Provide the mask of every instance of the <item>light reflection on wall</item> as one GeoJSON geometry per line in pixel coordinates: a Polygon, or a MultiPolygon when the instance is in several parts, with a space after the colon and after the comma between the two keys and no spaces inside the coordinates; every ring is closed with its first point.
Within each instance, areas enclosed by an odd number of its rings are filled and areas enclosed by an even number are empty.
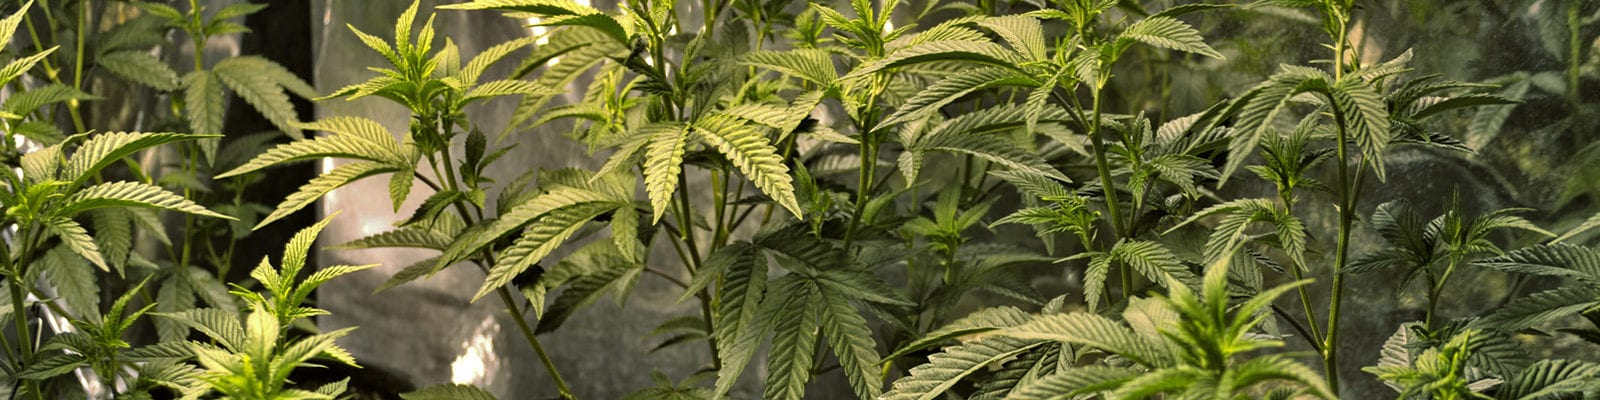
{"type": "Polygon", "coordinates": [[[485,316],[469,338],[462,343],[463,352],[451,363],[451,383],[476,385],[480,387],[488,387],[493,381],[492,371],[499,371],[501,363],[495,352],[494,342],[499,332],[499,326],[494,316],[485,316]]]}

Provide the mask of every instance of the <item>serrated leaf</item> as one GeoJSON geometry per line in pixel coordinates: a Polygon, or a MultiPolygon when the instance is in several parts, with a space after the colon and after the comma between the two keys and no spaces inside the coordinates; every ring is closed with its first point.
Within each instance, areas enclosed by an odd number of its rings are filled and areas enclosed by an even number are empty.
{"type": "Polygon", "coordinates": [[[44,218],[40,221],[50,233],[55,235],[70,249],[102,270],[109,270],[109,267],[100,252],[94,240],[80,224],[68,218],[58,217],[44,218]]]}
{"type": "Polygon", "coordinates": [[[886,69],[929,62],[968,62],[1015,69],[1025,61],[1015,53],[1001,45],[985,41],[951,40],[953,41],[935,41],[917,44],[901,49],[878,60],[862,64],[839,80],[859,79],[886,69]]]}
{"type": "Polygon", "coordinates": [[[246,332],[238,317],[234,312],[215,308],[197,308],[171,313],[158,313],[154,315],[166,318],[198,331],[215,340],[224,347],[232,351],[242,351],[246,340],[246,332]]]}
{"type": "Polygon", "coordinates": [[[688,134],[686,126],[678,129],[663,129],[655,132],[646,148],[644,168],[644,176],[647,193],[652,205],[653,223],[658,223],[665,214],[672,195],[677,189],[688,134]]]}
{"type": "Polygon", "coordinates": [[[93,136],[78,147],[69,159],[63,172],[63,178],[72,178],[75,185],[86,182],[102,169],[119,161],[124,157],[149,148],[164,144],[182,141],[217,137],[209,135],[199,135],[172,133],[108,132],[93,136]]]}
{"type": "Polygon", "coordinates": [[[1029,77],[1016,71],[1002,68],[979,68],[959,74],[951,75],[921,90],[891,115],[878,124],[879,129],[907,122],[920,120],[935,114],[944,107],[972,93],[982,90],[1005,87],[1032,88],[1041,84],[1029,77]]]}
{"type": "Polygon", "coordinates": [[[116,51],[101,55],[96,60],[96,64],[125,79],[162,91],[172,91],[179,88],[179,78],[176,72],[169,66],[148,52],[132,50],[116,51]]]}
{"type": "Polygon", "coordinates": [[[614,18],[605,15],[593,8],[570,0],[475,0],[467,3],[454,4],[438,7],[442,9],[467,10],[495,10],[537,14],[546,19],[553,17],[601,16],[605,19],[586,20],[580,24],[571,24],[589,27],[605,33],[618,43],[629,44],[630,31],[614,18]]]}
{"type": "Polygon", "coordinates": [[[1600,252],[1591,248],[1565,244],[1548,244],[1528,247],[1510,252],[1502,256],[1478,261],[1474,264],[1501,271],[1534,275],[1557,276],[1577,279],[1600,285],[1600,252]]]}
{"type": "Polygon", "coordinates": [[[1108,318],[1097,315],[1084,313],[1070,313],[1040,316],[1027,324],[999,331],[1000,335],[1022,339],[1056,341],[1090,346],[1120,355],[1140,364],[1151,365],[1169,365],[1171,355],[1140,337],[1127,327],[1108,318]]]}
{"type": "Polygon", "coordinates": [[[838,76],[831,54],[827,51],[819,49],[795,49],[783,51],[757,51],[743,55],[740,59],[743,63],[804,80],[822,87],[828,87],[838,76]]]}
{"type": "Polygon", "coordinates": [[[291,194],[268,215],[251,229],[258,229],[278,220],[284,218],[305,207],[310,205],[327,193],[357,180],[370,176],[383,173],[396,172],[395,168],[384,164],[369,162],[357,162],[339,166],[314,178],[291,194]]]}
{"type": "Polygon", "coordinates": [[[533,82],[521,80],[496,80],[479,85],[466,92],[459,101],[464,104],[481,99],[511,95],[534,96],[551,91],[550,89],[533,82]]]}
{"type": "Polygon", "coordinates": [[[1547,359],[1536,362],[1501,384],[1495,398],[1505,400],[1530,400],[1565,394],[1574,394],[1592,391],[1600,388],[1600,365],[1588,361],[1547,359]]]}
{"type": "Polygon", "coordinates": [[[270,72],[262,64],[271,62],[261,58],[239,57],[232,57],[217,63],[212,70],[213,75],[259,112],[277,128],[292,138],[300,139],[305,137],[298,125],[298,116],[284,89],[270,72]]]}
{"type": "Polygon", "coordinates": [[[618,205],[614,203],[598,202],[576,205],[552,210],[533,222],[517,240],[499,254],[484,283],[472,298],[473,303],[493,291],[509,283],[517,276],[551,253],[593,218],[615,209],[618,205]]]}
{"type": "Polygon", "coordinates": [[[1136,377],[1141,376],[1140,372],[1130,368],[1093,365],[1075,367],[1028,382],[1013,389],[1005,400],[1034,400],[1071,398],[1103,391],[1113,390],[1136,377]]]}
{"type": "MultiPolygon", "coordinates": [[[[756,185],[755,186],[793,214],[796,218],[800,218],[802,213],[794,194],[792,179],[788,173],[788,169],[774,147],[761,132],[748,125],[740,124],[736,119],[725,117],[709,117],[695,123],[693,131],[706,143],[716,148],[731,162],[738,167],[744,176],[756,185]]],[[[655,152],[654,145],[651,153],[655,152]]]]}
{"type": "Polygon", "coordinates": [[[1492,312],[1481,321],[1481,326],[1507,331],[1514,331],[1539,326],[1600,307],[1600,290],[1591,287],[1569,286],[1533,293],[1514,300],[1492,312]]]}
{"type": "Polygon", "coordinates": [[[1222,55],[1205,43],[1197,30],[1185,23],[1169,16],[1155,16],[1134,23],[1124,30],[1117,38],[1118,42],[1129,41],[1134,41],[1147,44],[1156,47],[1181,51],[1198,54],[1218,59],[1224,59],[1222,55]]]}
{"type": "Polygon", "coordinates": [[[471,385],[453,384],[443,384],[426,387],[415,391],[400,394],[401,398],[407,400],[496,400],[495,396],[484,390],[471,385]]]}
{"type": "Polygon", "coordinates": [[[58,212],[62,215],[75,215],[86,211],[111,207],[138,207],[164,209],[202,216],[231,220],[235,218],[211,211],[183,197],[156,186],[136,181],[121,181],[104,183],[86,188],[67,198],[58,212]]]}
{"type": "Polygon", "coordinates": [[[949,323],[942,327],[926,334],[916,340],[906,344],[884,359],[891,360],[904,356],[912,352],[965,336],[974,335],[1024,324],[1031,319],[1029,314],[1015,307],[1003,306],[983,309],[949,323]]]}
{"type": "Polygon", "coordinates": [[[56,46],[44,50],[36,54],[25,56],[15,58],[3,67],[0,67],[0,85],[9,83],[14,79],[21,75],[51,54],[57,50],[60,46],[56,46]]]}
{"type": "Polygon", "coordinates": [[[19,379],[42,380],[69,373],[86,363],[87,359],[83,354],[57,353],[42,360],[28,365],[26,369],[16,375],[19,379]]]}
{"type": "Polygon", "coordinates": [[[576,278],[566,287],[540,319],[536,332],[543,333],[556,330],[569,318],[582,308],[601,298],[608,290],[618,287],[631,275],[636,275],[641,268],[637,266],[623,265],[606,265],[600,270],[576,278]]]}
{"type": "Polygon", "coordinates": [[[408,163],[396,163],[392,154],[367,141],[344,135],[318,137],[281,144],[257,156],[244,165],[216,176],[217,179],[232,177],[256,171],[271,166],[284,163],[328,157],[341,158],[350,158],[369,161],[386,166],[407,165],[408,163]]]}
{"type": "Polygon", "coordinates": [[[74,312],[73,317],[88,320],[95,318],[100,314],[100,292],[94,269],[81,257],[65,246],[57,246],[45,253],[41,262],[46,280],[51,283],[61,296],[70,310],[74,312]]]}
{"type": "Polygon", "coordinates": [[[819,286],[819,293],[822,301],[820,321],[820,328],[837,358],[845,375],[858,398],[866,399],[877,398],[881,393],[882,381],[876,370],[880,360],[871,331],[867,325],[867,321],[858,314],[856,308],[851,304],[849,296],[827,286],[819,286]]]}
{"type": "Polygon", "coordinates": [[[794,277],[774,282],[774,293],[763,305],[758,319],[760,324],[770,326],[774,334],[767,367],[768,371],[763,399],[797,400],[803,397],[806,383],[810,381],[812,363],[819,330],[817,316],[824,313],[818,287],[808,280],[794,277]],[[783,304],[774,308],[769,304],[783,304]]]}
{"type": "MultiPolygon", "coordinates": [[[[185,116],[193,133],[200,134],[222,134],[226,100],[226,93],[218,77],[212,71],[194,71],[184,76],[181,82],[184,89],[185,116]]],[[[202,147],[206,159],[213,159],[216,147],[215,142],[209,142],[202,147]]]]}
{"type": "Polygon", "coordinates": [[[5,99],[0,109],[20,117],[29,115],[48,105],[71,101],[79,101],[98,100],[102,98],[65,85],[59,84],[51,84],[15,93],[5,99]]]}
{"type": "Polygon", "coordinates": [[[882,400],[930,400],[943,398],[948,390],[967,377],[995,363],[1042,345],[1047,342],[1028,339],[1021,339],[1004,336],[985,336],[959,345],[945,348],[942,352],[930,356],[928,363],[912,368],[907,376],[896,381],[890,391],[882,396],[882,400]]]}

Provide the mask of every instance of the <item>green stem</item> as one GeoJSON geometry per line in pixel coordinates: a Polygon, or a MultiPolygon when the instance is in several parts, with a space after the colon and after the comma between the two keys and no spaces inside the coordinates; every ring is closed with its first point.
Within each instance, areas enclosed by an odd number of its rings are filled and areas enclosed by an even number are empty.
{"type": "Polygon", "coordinates": [[[1457,257],[1450,257],[1450,262],[1445,271],[1436,282],[1431,282],[1428,294],[1428,304],[1425,316],[1424,324],[1428,331],[1432,332],[1434,328],[1434,317],[1436,314],[1437,301],[1442,294],[1448,280],[1459,264],[1457,257]]]}
{"type": "Polygon", "coordinates": [[[875,174],[874,170],[877,158],[877,143],[866,130],[865,126],[858,126],[858,131],[863,132],[862,143],[860,147],[860,159],[861,165],[859,169],[857,191],[855,199],[855,211],[851,219],[844,237],[844,247],[848,252],[853,242],[855,234],[858,229],[867,204],[870,200],[872,186],[875,174]]]}
{"type": "Polygon", "coordinates": [[[522,332],[526,340],[530,343],[557,387],[559,395],[564,399],[576,399],[568,386],[558,371],[555,365],[537,338],[535,332],[529,325],[506,287],[497,288],[498,294],[522,332]]]}
{"type": "MultiPolygon", "coordinates": [[[[1098,85],[1092,93],[1092,118],[1088,123],[1088,135],[1091,139],[1093,150],[1095,154],[1096,166],[1104,194],[1105,204],[1109,214],[1115,236],[1119,239],[1129,237],[1122,219],[1116,186],[1112,178],[1109,162],[1106,155],[1107,149],[1100,134],[1102,115],[1100,89],[1098,85]]],[[[1132,293],[1132,272],[1127,266],[1123,266],[1119,271],[1122,290],[1122,296],[1125,300],[1132,293]]]]}
{"type": "MultiPolygon", "coordinates": [[[[1337,144],[1338,177],[1340,186],[1339,223],[1336,252],[1332,280],[1330,307],[1327,321],[1328,327],[1324,343],[1324,365],[1328,378],[1330,388],[1336,397],[1339,390],[1338,354],[1340,319],[1345,277],[1343,271],[1348,261],[1349,245],[1352,223],[1355,213],[1351,199],[1355,189],[1351,187],[1348,148],[1349,133],[1341,115],[1336,115],[1338,131],[1337,144]]],[[[1344,29],[1341,25],[1339,37],[1335,38],[1335,80],[1342,79],[1345,47],[1344,29]]]]}
{"type": "MultiPolygon", "coordinates": [[[[1300,298],[1309,331],[1306,340],[1320,352],[1323,347],[1321,343],[1322,337],[1307,285],[1298,285],[1296,289],[1300,298]]],[[[1302,269],[1306,266],[1300,261],[1300,257],[1291,257],[1291,272],[1296,281],[1304,280],[1302,269]]],[[[1286,191],[1280,191],[1280,197],[1284,203],[1286,214],[1292,215],[1293,203],[1292,194],[1286,191]]]]}
{"type": "MultiPolygon", "coordinates": [[[[29,228],[27,234],[20,236],[21,250],[18,258],[13,265],[12,276],[8,279],[10,300],[13,306],[12,316],[18,340],[17,347],[20,355],[17,359],[17,367],[19,371],[26,370],[33,359],[34,343],[32,333],[28,328],[28,316],[25,298],[29,285],[24,280],[27,275],[28,266],[33,256],[33,251],[37,246],[34,239],[39,233],[38,228],[29,228]]],[[[17,378],[17,382],[23,386],[29,388],[28,392],[34,393],[35,397],[42,400],[42,395],[37,389],[37,381],[17,378]]]]}
{"type": "Polygon", "coordinates": [[[1567,69],[1567,96],[1570,104],[1577,106],[1581,100],[1580,93],[1581,79],[1580,68],[1582,64],[1582,41],[1580,35],[1582,23],[1579,17],[1580,6],[1585,2],[1578,1],[1569,1],[1566,15],[1567,25],[1569,32],[1569,53],[1567,69]]]}
{"type": "Polygon", "coordinates": [[[711,250],[714,252],[725,244],[728,239],[730,227],[728,226],[727,213],[730,174],[724,169],[712,174],[713,186],[717,188],[717,192],[714,198],[714,217],[715,221],[713,239],[711,250]]]}

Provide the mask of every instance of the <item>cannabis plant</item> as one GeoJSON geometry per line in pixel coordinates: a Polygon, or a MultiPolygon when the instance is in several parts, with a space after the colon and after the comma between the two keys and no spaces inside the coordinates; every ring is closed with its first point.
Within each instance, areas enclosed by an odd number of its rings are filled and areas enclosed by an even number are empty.
{"type": "MultiPolygon", "coordinates": [[[[20,169],[4,174],[5,189],[0,196],[7,210],[4,223],[16,232],[7,243],[5,272],[10,300],[9,317],[16,328],[15,343],[7,346],[6,372],[20,383],[17,388],[42,398],[34,377],[53,376],[26,374],[42,362],[30,323],[28,298],[45,299],[37,284],[43,274],[67,295],[70,312],[59,309],[59,303],[40,303],[56,307],[59,314],[75,316],[86,321],[95,321],[99,312],[99,299],[83,296],[94,293],[94,267],[107,271],[110,267],[100,246],[78,220],[98,213],[129,208],[163,209],[216,218],[230,218],[206,209],[185,198],[148,183],[136,181],[106,181],[98,174],[105,168],[138,151],[169,143],[208,138],[213,136],[170,133],[109,132],[72,136],[60,143],[22,154],[18,141],[8,140],[10,154],[18,155],[20,169]]],[[[122,313],[118,305],[115,315],[122,313]]]]}
{"type": "MultiPolygon", "coordinates": [[[[1532,361],[1514,334],[1573,313],[1596,315],[1579,248],[1524,244],[1555,235],[1508,208],[1474,215],[1455,207],[1428,221],[1400,202],[1381,206],[1361,225],[1362,190],[1389,177],[1388,150],[1407,145],[1470,152],[1448,129],[1461,110],[1516,104],[1478,84],[1410,73],[1412,52],[1371,64],[1352,36],[1361,7],[1348,0],[1268,0],[1247,5],[1187,4],[1152,10],[1134,2],[1099,0],[958,4],[850,1],[839,4],[709,0],[694,8],[666,0],[627,1],[607,10],[569,0],[477,0],[440,7],[449,10],[492,10],[541,28],[538,35],[510,40],[466,56],[414,2],[396,21],[393,33],[350,32],[387,62],[370,79],[332,92],[326,99],[382,98],[409,110],[403,133],[361,116],[335,116],[308,123],[284,122],[284,131],[321,132],[273,147],[217,176],[227,180],[296,162],[332,158],[342,163],[308,182],[255,224],[267,226],[358,180],[384,179],[395,211],[414,196],[424,200],[392,229],[337,246],[341,248],[423,248],[439,254],[395,272],[380,290],[469,264],[486,274],[471,300],[494,296],[504,306],[564,399],[577,397],[538,338],[609,293],[622,304],[643,275],[669,282],[699,311],[660,323],[661,346],[702,345],[712,361],[698,374],[677,378],[661,375],[629,398],[722,398],[743,380],[764,380],[761,398],[802,399],[814,377],[838,373],[858,398],[1337,398],[1351,368],[1341,336],[1346,279],[1362,272],[1396,269],[1425,281],[1428,306],[1420,322],[1403,326],[1372,373],[1407,397],[1533,397],[1593,392],[1596,370],[1577,360],[1532,361]],[[1190,21],[1235,11],[1306,15],[1328,37],[1331,61],[1312,66],[1287,65],[1233,97],[1188,110],[1153,105],[1139,85],[1185,67],[1231,61],[1190,21]],[[1437,301],[1459,287],[1458,270],[1476,267],[1575,278],[1579,283],[1522,300],[1486,318],[1436,318],[1437,301]],[[568,168],[492,178],[486,171],[513,150],[499,139],[559,125],[606,161],[596,171],[568,168]],[[1066,296],[1046,296],[1021,266],[1052,266],[1082,290],[1066,296]],[[503,97],[519,101],[507,127],[480,127],[471,104],[503,97]],[[1012,224],[1030,226],[1041,240],[1042,252],[1001,239],[1012,224]],[[1369,224],[1385,242],[1372,254],[1352,254],[1358,228],[1369,224]],[[1023,304],[964,312],[980,292],[1023,304]],[[490,67],[517,54],[523,58],[509,76],[488,76],[490,67]],[[765,377],[746,377],[745,369],[765,358],[765,377]],[[1266,197],[1252,197],[1241,181],[1269,188],[1266,197]],[[1281,352],[1292,335],[1310,352],[1281,352]],[[1328,230],[1306,222],[1321,217],[1335,221],[1328,230]],[[556,100],[582,81],[571,102],[556,100]],[[1559,249],[1572,259],[1543,257],[1559,249]]],[[[278,300],[250,296],[246,327],[287,327],[302,295],[273,276],[255,276],[278,300]]],[[[406,394],[406,398],[489,398],[481,388],[445,384],[406,394]]],[[[280,341],[280,336],[258,336],[204,350],[264,357],[274,348],[251,349],[248,343],[280,341]]],[[[206,23],[170,23],[203,38],[206,23]]]]}

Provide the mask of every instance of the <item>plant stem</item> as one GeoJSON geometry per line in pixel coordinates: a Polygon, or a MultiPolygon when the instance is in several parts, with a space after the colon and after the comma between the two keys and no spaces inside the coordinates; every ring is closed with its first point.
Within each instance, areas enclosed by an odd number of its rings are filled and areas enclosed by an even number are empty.
{"type": "MultiPolygon", "coordinates": [[[[1320,341],[1323,339],[1312,303],[1307,285],[1297,285],[1296,289],[1301,301],[1303,310],[1309,329],[1307,341],[1320,352],[1323,347],[1320,341]]],[[[1284,204],[1286,214],[1292,216],[1294,201],[1292,188],[1279,191],[1280,198],[1284,204]]],[[[1299,257],[1291,257],[1291,272],[1296,281],[1304,280],[1302,269],[1306,267],[1299,257]]]]}
{"type": "MultiPolygon", "coordinates": [[[[1333,272],[1327,334],[1324,340],[1323,353],[1325,371],[1328,377],[1328,383],[1333,395],[1338,397],[1339,387],[1338,354],[1341,309],[1345,276],[1343,270],[1348,261],[1350,231],[1355,214],[1353,196],[1356,189],[1351,184],[1348,149],[1349,134],[1341,112],[1336,107],[1335,115],[1338,131],[1336,156],[1338,163],[1338,175],[1340,191],[1339,211],[1339,227],[1335,262],[1333,272]]],[[[1343,75],[1346,39],[1346,25],[1340,20],[1335,41],[1334,50],[1335,54],[1333,68],[1336,81],[1342,79],[1343,75]]]]}
{"type": "MultiPolygon", "coordinates": [[[[1097,86],[1092,93],[1092,118],[1088,123],[1088,135],[1091,139],[1093,150],[1095,154],[1096,166],[1102,187],[1105,201],[1115,236],[1119,239],[1127,237],[1128,233],[1123,222],[1120,211],[1120,203],[1106,155],[1107,150],[1100,133],[1102,114],[1100,88],[1097,86]]],[[[1123,299],[1129,297],[1132,291],[1132,278],[1130,269],[1124,265],[1119,271],[1123,299]]]]}
{"type": "Polygon", "coordinates": [[[870,200],[872,186],[875,174],[874,170],[877,158],[877,142],[867,130],[866,125],[859,125],[858,131],[863,132],[859,156],[861,165],[859,169],[857,191],[855,199],[855,211],[851,218],[843,240],[844,248],[847,252],[851,249],[855,234],[858,229],[867,204],[870,200]]]}
{"type": "Polygon", "coordinates": [[[525,338],[531,345],[549,373],[557,388],[560,396],[564,399],[576,399],[538,339],[534,330],[530,327],[507,288],[502,286],[497,289],[498,294],[522,332],[525,338]]]}
{"type": "Polygon", "coordinates": [[[1582,41],[1580,35],[1582,23],[1579,17],[1582,1],[1569,1],[1566,13],[1566,20],[1569,33],[1569,52],[1567,70],[1567,87],[1566,94],[1571,105],[1578,106],[1581,100],[1580,93],[1581,79],[1582,53],[1582,41]]]}
{"type": "Polygon", "coordinates": [[[1448,280],[1459,264],[1458,258],[1452,256],[1448,265],[1445,271],[1436,282],[1432,282],[1429,288],[1428,297],[1428,303],[1424,323],[1426,328],[1429,332],[1433,332],[1434,326],[1433,321],[1436,314],[1437,300],[1442,294],[1448,280]]]}

